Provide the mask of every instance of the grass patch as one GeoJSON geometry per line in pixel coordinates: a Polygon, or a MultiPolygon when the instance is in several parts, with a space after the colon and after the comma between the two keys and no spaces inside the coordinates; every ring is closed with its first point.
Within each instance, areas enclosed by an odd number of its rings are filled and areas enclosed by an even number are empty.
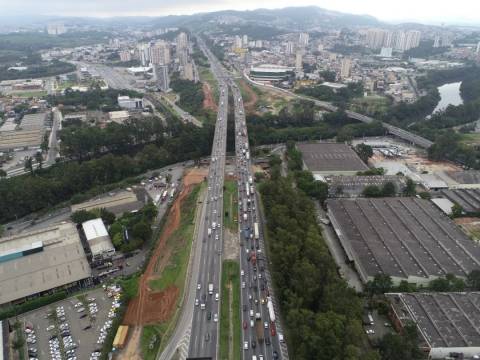
{"type": "Polygon", "coordinates": [[[124,295],[127,299],[131,299],[138,295],[139,280],[140,276],[139,274],[135,274],[129,277],[123,278],[119,281],[119,284],[123,290],[124,295]]]}
{"type": "Polygon", "coordinates": [[[192,243],[195,224],[195,215],[197,198],[201,188],[205,186],[205,182],[200,185],[195,186],[181,206],[181,216],[179,228],[173,233],[167,241],[167,247],[173,249],[169,263],[165,268],[159,278],[150,281],[150,287],[154,290],[161,291],[172,285],[174,285],[183,290],[190,251],[192,243]]]}
{"type": "Polygon", "coordinates": [[[251,99],[250,92],[245,88],[249,86],[245,83],[245,80],[241,79],[243,80],[236,80],[237,86],[239,87],[244,103],[249,102],[251,99]]]}
{"type": "Polygon", "coordinates": [[[218,82],[211,71],[210,68],[202,66],[198,66],[199,71],[199,75],[201,82],[205,82],[209,84],[211,89],[212,89],[213,94],[213,98],[216,104],[218,105],[219,93],[218,82]]]}
{"type": "Polygon", "coordinates": [[[237,183],[232,180],[226,180],[224,183],[223,208],[224,206],[224,225],[229,229],[236,233],[238,229],[238,194],[237,183]]]}
{"type": "Polygon", "coordinates": [[[222,264],[222,277],[221,284],[222,288],[221,293],[220,321],[219,334],[219,345],[220,343],[219,356],[220,360],[240,360],[242,355],[241,338],[241,324],[240,301],[240,288],[239,263],[234,260],[225,260],[222,264]],[[233,338],[230,339],[231,332],[233,332],[233,338]],[[230,305],[231,307],[231,315],[230,312],[230,305]]]}
{"type": "Polygon", "coordinates": [[[161,341],[163,335],[165,331],[164,327],[160,325],[148,325],[143,327],[140,341],[141,345],[142,355],[144,360],[153,360],[156,358],[161,341]]]}
{"type": "Polygon", "coordinates": [[[354,111],[372,116],[379,117],[386,113],[389,109],[390,103],[389,99],[383,96],[366,96],[368,97],[355,98],[351,105],[351,109],[354,111]]]}
{"type": "Polygon", "coordinates": [[[469,133],[465,134],[462,134],[461,137],[461,142],[466,145],[479,145],[480,143],[480,133],[469,133]]]}

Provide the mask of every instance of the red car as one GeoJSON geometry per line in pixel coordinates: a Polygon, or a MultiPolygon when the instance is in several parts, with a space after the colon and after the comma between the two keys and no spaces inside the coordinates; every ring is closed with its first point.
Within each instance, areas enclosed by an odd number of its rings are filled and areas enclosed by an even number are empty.
{"type": "Polygon", "coordinates": [[[244,321],[243,324],[243,328],[246,329],[248,325],[247,326],[247,321],[244,321]]]}
{"type": "Polygon", "coordinates": [[[271,322],[270,327],[271,336],[275,336],[276,334],[276,330],[275,325],[276,324],[272,323],[271,322]]]}

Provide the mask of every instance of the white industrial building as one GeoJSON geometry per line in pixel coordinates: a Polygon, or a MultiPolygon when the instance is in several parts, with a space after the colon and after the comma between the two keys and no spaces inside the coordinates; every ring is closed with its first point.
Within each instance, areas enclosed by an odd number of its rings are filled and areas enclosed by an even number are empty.
{"type": "Polygon", "coordinates": [[[95,262],[108,258],[110,258],[115,254],[115,249],[113,245],[107,230],[101,218],[98,218],[82,223],[82,227],[88,244],[92,255],[92,261],[95,262]]]}
{"type": "Polygon", "coordinates": [[[118,96],[118,104],[121,108],[130,109],[128,110],[142,109],[143,107],[143,99],[135,98],[131,98],[128,96],[118,96]]]}

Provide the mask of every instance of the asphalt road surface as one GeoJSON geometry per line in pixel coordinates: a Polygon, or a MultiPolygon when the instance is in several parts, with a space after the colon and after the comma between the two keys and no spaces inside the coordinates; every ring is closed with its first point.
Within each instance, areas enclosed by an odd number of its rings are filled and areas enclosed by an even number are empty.
{"type": "Polygon", "coordinates": [[[211,61],[212,71],[219,81],[221,91],[210,165],[208,177],[208,188],[206,200],[206,210],[202,219],[197,241],[202,242],[200,260],[200,268],[197,274],[197,280],[190,337],[189,357],[206,357],[217,358],[218,344],[218,328],[221,272],[223,241],[223,192],[225,165],[227,126],[228,96],[228,88],[223,81],[223,71],[217,62],[211,61]]]}

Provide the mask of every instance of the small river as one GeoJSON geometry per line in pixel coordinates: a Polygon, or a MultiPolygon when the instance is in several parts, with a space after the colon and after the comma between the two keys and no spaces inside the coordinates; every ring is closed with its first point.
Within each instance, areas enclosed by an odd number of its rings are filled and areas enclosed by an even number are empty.
{"type": "Polygon", "coordinates": [[[460,88],[461,82],[451,83],[445,84],[439,87],[438,88],[441,98],[439,102],[434,110],[432,114],[445,109],[450,105],[454,105],[455,106],[463,104],[463,101],[460,94],[460,88]]]}

